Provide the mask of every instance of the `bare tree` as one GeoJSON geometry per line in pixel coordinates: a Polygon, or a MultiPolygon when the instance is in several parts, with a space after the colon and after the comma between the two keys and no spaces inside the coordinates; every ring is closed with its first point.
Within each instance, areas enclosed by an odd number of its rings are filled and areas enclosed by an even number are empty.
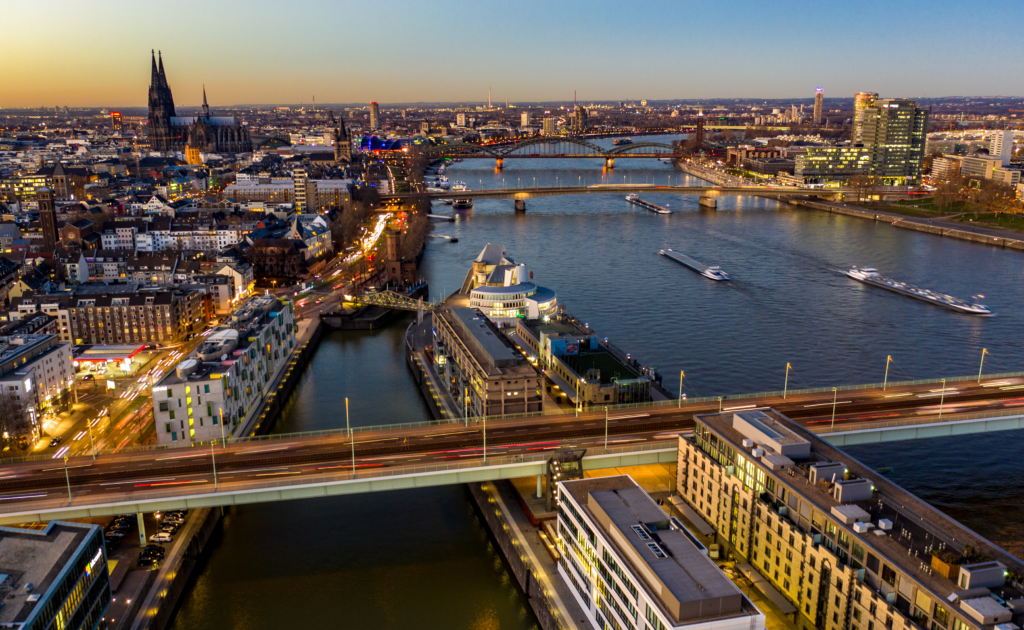
{"type": "Polygon", "coordinates": [[[0,434],[8,443],[18,443],[23,437],[27,441],[31,441],[32,424],[28,414],[27,403],[19,394],[8,389],[0,391],[0,434]]]}
{"type": "Polygon", "coordinates": [[[872,196],[877,188],[876,180],[871,175],[865,174],[858,174],[851,178],[849,186],[856,191],[857,201],[861,201],[872,196]]]}

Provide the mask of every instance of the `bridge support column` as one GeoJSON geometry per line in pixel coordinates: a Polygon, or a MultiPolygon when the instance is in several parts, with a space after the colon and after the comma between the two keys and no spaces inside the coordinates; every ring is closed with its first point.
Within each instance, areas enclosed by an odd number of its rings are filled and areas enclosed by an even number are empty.
{"type": "Polygon", "coordinates": [[[608,169],[614,169],[614,158],[605,158],[605,168],[608,169]]]}
{"type": "Polygon", "coordinates": [[[145,528],[143,517],[143,513],[136,513],[138,526],[140,546],[145,547],[146,543],[147,544],[145,528]]]}
{"type": "Polygon", "coordinates": [[[536,480],[537,484],[537,488],[536,497],[537,499],[543,498],[543,494],[542,483],[543,475],[537,475],[536,480]]]}
{"type": "Polygon", "coordinates": [[[502,170],[503,168],[503,158],[496,158],[495,167],[496,170],[502,170]]]}
{"type": "Polygon", "coordinates": [[[699,196],[699,205],[706,208],[711,209],[717,209],[717,202],[716,198],[712,197],[704,196],[699,196]]]}
{"type": "Polygon", "coordinates": [[[526,211],[526,207],[525,200],[521,199],[514,200],[514,206],[515,212],[520,213],[520,212],[525,213],[526,211]]]}

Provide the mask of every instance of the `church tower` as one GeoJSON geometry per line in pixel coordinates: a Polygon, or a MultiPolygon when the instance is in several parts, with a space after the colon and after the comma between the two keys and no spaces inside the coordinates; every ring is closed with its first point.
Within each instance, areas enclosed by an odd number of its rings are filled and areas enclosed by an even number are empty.
{"type": "Polygon", "coordinates": [[[338,122],[339,126],[334,130],[334,145],[335,163],[338,164],[351,162],[352,146],[343,119],[339,117],[338,122]]]}
{"type": "Polygon", "coordinates": [[[149,129],[148,133],[152,149],[158,151],[167,151],[171,150],[172,139],[171,118],[176,115],[172,93],[167,82],[161,55],[158,63],[156,55],[151,51],[152,60],[151,81],[149,92],[149,129]]]}

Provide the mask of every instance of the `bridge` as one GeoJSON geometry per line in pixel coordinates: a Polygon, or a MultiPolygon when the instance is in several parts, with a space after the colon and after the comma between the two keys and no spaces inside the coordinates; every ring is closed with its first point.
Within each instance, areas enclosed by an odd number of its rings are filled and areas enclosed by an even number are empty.
{"type": "Polygon", "coordinates": [[[1004,375],[816,389],[654,403],[581,413],[499,418],[475,418],[284,435],[244,438],[230,443],[200,444],[185,448],[142,447],[129,452],[77,456],[64,461],[45,456],[5,464],[0,480],[0,524],[172,509],[217,506],[472,482],[544,474],[552,452],[585,449],[584,470],[674,461],[677,436],[692,429],[694,415],[770,406],[833,443],[848,444],[954,435],[1024,428],[1017,388],[1024,386],[1024,373],[1004,375]]]}
{"type": "Polygon", "coordinates": [[[386,206],[422,198],[425,194],[431,199],[509,199],[522,202],[528,199],[563,195],[602,194],[656,193],[683,195],[694,195],[707,199],[729,196],[756,196],[777,198],[786,197],[809,197],[838,199],[847,194],[857,194],[854,190],[845,188],[814,189],[785,186],[674,186],[647,184],[598,184],[587,186],[573,186],[517,188],[391,194],[380,196],[386,206]]]}
{"type": "Polygon", "coordinates": [[[495,159],[497,168],[502,168],[504,160],[510,158],[602,158],[607,168],[614,168],[615,158],[666,158],[679,159],[682,155],[680,147],[658,142],[638,142],[605,148],[579,137],[556,137],[554,138],[534,138],[511,144],[494,145],[456,144],[436,145],[427,150],[426,155],[432,159],[450,158],[473,159],[495,159]]]}
{"type": "Polygon", "coordinates": [[[424,303],[422,298],[412,298],[405,294],[392,291],[370,292],[362,295],[344,295],[344,302],[360,306],[376,306],[386,308],[411,311],[431,311],[437,307],[438,303],[424,303]]]}

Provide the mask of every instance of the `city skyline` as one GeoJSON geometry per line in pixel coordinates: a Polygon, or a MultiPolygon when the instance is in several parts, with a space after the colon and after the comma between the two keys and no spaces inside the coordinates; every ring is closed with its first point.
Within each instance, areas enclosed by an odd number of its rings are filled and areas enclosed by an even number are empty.
{"type": "Polygon", "coordinates": [[[983,66],[949,48],[950,41],[1010,41],[1024,21],[1014,2],[996,2],[967,10],[951,3],[904,3],[901,15],[915,15],[915,20],[893,21],[891,7],[876,1],[851,7],[796,6],[787,14],[746,1],[727,12],[697,3],[655,3],[641,12],[603,1],[564,19],[548,5],[529,3],[511,13],[460,1],[442,11],[399,0],[382,5],[334,4],[313,0],[282,6],[260,1],[243,14],[218,5],[182,9],[184,14],[202,16],[180,32],[155,32],[147,25],[160,23],[165,8],[108,0],[101,11],[85,10],[62,0],[43,4],[19,4],[8,9],[12,22],[24,25],[0,44],[0,53],[7,61],[0,72],[0,107],[129,107],[145,105],[149,50],[163,50],[168,74],[183,107],[200,105],[205,83],[212,108],[253,104],[370,103],[486,102],[489,85],[494,102],[565,102],[576,88],[580,102],[717,98],[813,98],[815,86],[824,86],[827,98],[848,97],[863,90],[908,97],[1024,94],[1024,80],[1013,70],[1011,56],[989,58],[983,66]]]}

